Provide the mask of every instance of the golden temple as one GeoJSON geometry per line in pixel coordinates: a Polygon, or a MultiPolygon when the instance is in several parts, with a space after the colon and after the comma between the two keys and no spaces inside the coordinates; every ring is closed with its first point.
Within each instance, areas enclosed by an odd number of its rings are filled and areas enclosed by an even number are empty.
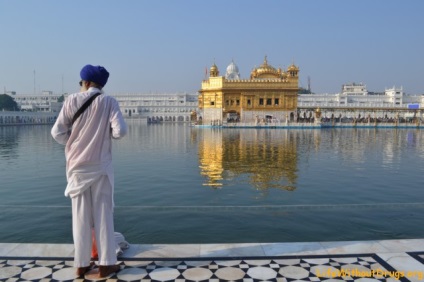
{"type": "Polygon", "coordinates": [[[214,63],[210,68],[209,77],[202,82],[201,90],[199,90],[199,106],[200,114],[199,119],[204,124],[210,124],[219,125],[226,121],[236,121],[248,123],[271,118],[282,120],[286,119],[289,114],[297,110],[298,80],[299,68],[293,64],[288,67],[286,71],[280,68],[276,69],[268,63],[266,55],[263,64],[251,71],[249,79],[240,79],[238,68],[233,62],[227,67],[225,76],[220,76],[218,67],[214,63]]]}

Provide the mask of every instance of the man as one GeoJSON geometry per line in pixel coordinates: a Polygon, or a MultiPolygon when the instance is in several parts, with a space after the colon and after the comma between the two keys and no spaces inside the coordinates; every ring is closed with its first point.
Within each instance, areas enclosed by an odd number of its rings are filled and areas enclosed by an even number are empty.
{"type": "Polygon", "coordinates": [[[77,275],[82,276],[91,269],[91,258],[92,229],[94,229],[98,252],[99,277],[105,277],[120,270],[116,257],[114,235],[113,208],[114,176],[112,164],[111,140],[123,137],[128,130],[117,102],[113,97],[104,95],[102,89],[107,82],[110,73],[102,66],[85,65],[80,72],[81,92],[70,95],[64,102],[62,109],[51,131],[53,138],[59,143],[65,145],[67,186],[65,190],[65,196],[70,196],[72,203],[72,217],[73,237],[75,248],[74,264],[77,269],[77,275]],[[98,93],[102,94],[94,98],[91,103],[82,113],[79,117],[74,117],[84,103],[98,93]]]}

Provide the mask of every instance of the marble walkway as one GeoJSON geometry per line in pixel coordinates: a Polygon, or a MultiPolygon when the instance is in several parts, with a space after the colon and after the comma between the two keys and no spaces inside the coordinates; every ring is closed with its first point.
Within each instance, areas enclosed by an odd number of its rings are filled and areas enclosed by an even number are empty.
{"type": "MultiPolygon", "coordinates": [[[[327,242],[283,243],[219,244],[147,245],[131,245],[119,259],[121,270],[117,273],[98,281],[235,281],[377,281],[424,281],[424,238],[403,240],[327,242]]],[[[0,281],[96,281],[95,268],[83,277],[77,277],[72,265],[73,255],[73,246],[69,244],[24,244],[0,243],[0,281]]]]}

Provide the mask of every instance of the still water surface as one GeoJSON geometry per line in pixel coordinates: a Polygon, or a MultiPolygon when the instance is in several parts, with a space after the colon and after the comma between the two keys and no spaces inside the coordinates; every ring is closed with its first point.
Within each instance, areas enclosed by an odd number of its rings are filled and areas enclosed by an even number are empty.
{"type": "MultiPolygon", "coordinates": [[[[180,124],[147,125],[129,120],[129,135],[114,143],[115,187],[115,229],[123,234],[130,243],[210,243],[363,240],[424,237],[424,166],[423,131],[412,129],[242,129],[194,128],[180,124]]],[[[50,126],[34,126],[0,127],[0,242],[72,243],[70,200],[62,195],[66,185],[64,147],[56,143],[50,135],[50,126]]]]}

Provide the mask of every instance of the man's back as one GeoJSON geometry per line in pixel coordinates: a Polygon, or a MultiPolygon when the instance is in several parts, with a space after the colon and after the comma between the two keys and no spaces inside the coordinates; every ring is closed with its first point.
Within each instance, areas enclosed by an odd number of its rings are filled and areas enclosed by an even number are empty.
{"type": "MultiPolygon", "coordinates": [[[[72,126],[72,130],[67,141],[65,151],[69,170],[79,165],[90,164],[105,164],[111,161],[111,138],[117,139],[122,137],[126,134],[127,128],[120,113],[117,101],[112,97],[101,94],[93,102],[75,122],[72,126]]],[[[72,120],[76,112],[86,100],[101,90],[91,87],[88,91],[70,95],[66,100],[64,104],[64,109],[68,109],[64,113],[64,118],[72,120]]]]}

